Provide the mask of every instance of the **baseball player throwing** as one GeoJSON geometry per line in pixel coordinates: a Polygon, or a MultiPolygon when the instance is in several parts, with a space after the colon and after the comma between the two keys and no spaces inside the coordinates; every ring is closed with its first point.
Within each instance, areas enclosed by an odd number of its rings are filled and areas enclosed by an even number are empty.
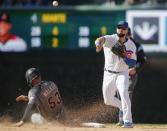
{"type": "Polygon", "coordinates": [[[95,43],[96,47],[96,52],[100,52],[103,48],[104,52],[105,62],[104,70],[103,83],[103,93],[104,103],[107,105],[111,105],[118,108],[122,111],[123,118],[121,122],[120,120],[120,125],[122,125],[122,127],[128,128],[132,128],[133,126],[132,116],[131,111],[131,104],[128,92],[129,82],[129,76],[128,71],[129,67],[133,67],[136,63],[136,47],[134,43],[129,39],[125,38],[128,31],[128,23],[125,21],[120,21],[117,25],[117,34],[110,35],[106,35],[102,37],[96,39],[95,43]],[[118,88],[120,94],[121,100],[115,97],[115,93],[118,88]]]}
{"type": "Polygon", "coordinates": [[[16,98],[16,101],[28,101],[28,105],[27,106],[24,114],[20,122],[16,123],[16,126],[22,126],[28,119],[31,115],[32,112],[35,107],[37,110],[45,119],[50,120],[54,119],[58,120],[62,119],[63,115],[63,107],[62,100],[59,93],[58,88],[54,83],[55,82],[47,81],[43,81],[41,80],[41,76],[39,70],[35,68],[31,68],[29,69],[28,69],[25,75],[28,84],[31,88],[29,91],[28,96],[21,95],[16,98]]]}

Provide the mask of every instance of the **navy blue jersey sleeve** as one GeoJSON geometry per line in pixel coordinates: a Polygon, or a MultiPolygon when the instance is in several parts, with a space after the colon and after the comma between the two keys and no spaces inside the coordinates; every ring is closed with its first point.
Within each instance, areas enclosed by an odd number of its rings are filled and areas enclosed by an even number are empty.
{"type": "Polygon", "coordinates": [[[131,38],[131,40],[135,43],[137,50],[136,49],[137,57],[137,61],[135,67],[136,68],[138,72],[142,70],[145,64],[147,59],[143,48],[141,44],[136,42],[135,40],[131,38]]]}

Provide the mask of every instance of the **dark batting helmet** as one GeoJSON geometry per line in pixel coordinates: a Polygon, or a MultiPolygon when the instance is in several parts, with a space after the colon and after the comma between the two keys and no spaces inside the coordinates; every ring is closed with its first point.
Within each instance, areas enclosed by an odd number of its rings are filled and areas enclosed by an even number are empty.
{"type": "Polygon", "coordinates": [[[31,86],[32,80],[40,76],[41,76],[40,71],[38,69],[34,68],[31,68],[27,70],[25,74],[25,77],[27,82],[29,86],[31,86]]]}

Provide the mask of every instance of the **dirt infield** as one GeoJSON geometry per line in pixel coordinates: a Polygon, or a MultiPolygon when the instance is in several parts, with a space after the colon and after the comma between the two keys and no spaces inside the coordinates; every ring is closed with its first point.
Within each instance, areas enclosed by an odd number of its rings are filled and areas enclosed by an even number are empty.
{"type": "Polygon", "coordinates": [[[106,124],[105,128],[94,128],[80,127],[76,127],[64,126],[56,123],[41,125],[27,124],[25,124],[21,127],[15,127],[14,123],[6,122],[4,123],[0,123],[0,131],[46,131],[44,130],[51,131],[124,131],[128,130],[139,131],[166,131],[167,129],[167,125],[161,125],[155,124],[157,125],[147,124],[134,124],[134,128],[129,129],[125,129],[125,128],[118,127],[114,124],[106,124]]]}
{"type": "Polygon", "coordinates": [[[163,125],[157,124],[134,124],[134,128],[130,129],[126,129],[121,127],[116,126],[115,122],[117,121],[117,114],[116,116],[117,110],[114,109],[110,107],[106,106],[102,103],[101,102],[96,104],[95,104],[90,107],[85,107],[81,109],[77,110],[78,109],[68,109],[66,112],[68,116],[69,123],[65,124],[66,125],[55,122],[46,123],[41,125],[37,125],[30,123],[26,123],[21,127],[17,127],[15,126],[15,122],[19,120],[12,121],[14,120],[10,117],[4,116],[0,118],[0,131],[47,131],[45,130],[50,131],[124,131],[128,130],[139,131],[167,131],[167,124],[161,124],[163,125]],[[82,125],[80,124],[84,122],[89,122],[108,123],[113,123],[111,124],[104,124],[106,125],[102,128],[93,128],[80,126],[82,125]]]}

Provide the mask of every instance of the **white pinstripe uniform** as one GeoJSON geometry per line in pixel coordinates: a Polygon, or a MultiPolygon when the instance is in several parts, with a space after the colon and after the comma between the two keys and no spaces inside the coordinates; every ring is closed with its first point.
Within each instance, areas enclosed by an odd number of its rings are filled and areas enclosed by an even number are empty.
{"type": "MultiPolygon", "coordinates": [[[[118,38],[117,34],[112,34],[114,35],[107,35],[103,37],[105,37],[105,41],[103,45],[104,54],[105,60],[105,68],[103,80],[103,93],[104,101],[106,105],[111,105],[117,107],[121,110],[123,111],[123,121],[126,122],[130,122],[132,123],[131,104],[129,97],[128,91],[129,83],[129,77],[128,72],[129,66],[124,62],[123,58],[121,58],[114,54],[111,50],[114,44],[115,45],[119,38],[118,38]],[[115,97],[115,93],[118,88],[118,92],[119,91],[121,97],[121,101],[115,97]],[[117,73],[112,73],[108,71],[114,71],[117,73]]],[[[134,43],[129,39],[123,44],[126,46],[126,47],[128,58],[136,60],[136,47],[134,43]]]]}

